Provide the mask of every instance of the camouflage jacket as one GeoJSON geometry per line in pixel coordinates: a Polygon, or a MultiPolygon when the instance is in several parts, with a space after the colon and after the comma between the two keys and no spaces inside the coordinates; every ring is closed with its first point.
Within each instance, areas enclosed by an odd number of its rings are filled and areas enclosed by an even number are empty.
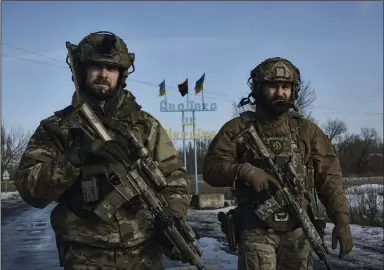
{"type": "MultiPolygon", "coordinates": [[[[71,189],[78,181],[81,170],[72,166],[70,163],[62,164],[60,157],[62,154],[40,124],[30,140],[17,170],[16,186],[22,198],[30,205],[37,208],[43,208],[53,202],[59,202],[51,214],[51,223],[58,239],[68,241],[81,242],[106,248],[134,246],[152,237],[154,233],[153,225],[148,222],[149,212],[138,199],[124,204],[115,214],[115,222],[111,223],[96,222],[92,219],[82,218],[74,214],[69,205],[72,199],[81,197],[79,189],[71,189]]],[[[176,150],[173,145],[165,130],[157,120],[147,112],[141,110],[134,97],[128,90],[123,90],[114,103],[104,105],[102,111],[107,114],[106,110],[110,107],[114,119],[123,122],[129,122],[140,129],[145,145],[152,155],[153,159],[158,162],[160,169],[166,178],[168,183],[162,192],[172,209],[185,216],[189,205],[189,186],[186,176],[186,172],[176,150]]],[[[61,119],[59,112],[47,119],[57,122],[61,119]]],[[[63,130],[68,139],[67,146],[73,143],[67,131],[63,130]]],[[[77,100],[74,94],[72,105],[77,105],[77,100]]]]}
{"type": "MultiPolygon", "coordinates": [[[[318,193],[320,201],[326,207],[328,217],[336,224],[349,224],[349,207],[344,193],[342,176],[338,158],[330,141],[321,129],[314,123],[304,118],[301,118],[301,126],[299,130],[298,148],[302,154],[304,164],[307,164],[311,159],[313,163],[314,175],[314,185],[318,193]]],[[[204,181],[213,186],[220,187],[231,186],[234,180],[237,169],[243,161],[239,158],[238,147],[236,139],[241,130],[245,128],[246,124],[240,117],[236,117],[225,123],[212,142],[209,147],[208,152],[205,158],[203,175],[204,181]]],[[[290,133],[289,121],[289,117],[285,116],[278,119],[271,120],[259,113],[254,113],[254,117],[260,124],[264,133],[268,136],[285,136],[290,133]]]]}

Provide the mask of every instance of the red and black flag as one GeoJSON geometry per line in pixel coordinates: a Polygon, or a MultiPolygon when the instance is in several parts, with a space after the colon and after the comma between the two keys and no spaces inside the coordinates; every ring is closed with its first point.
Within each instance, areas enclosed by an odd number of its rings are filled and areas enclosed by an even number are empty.
{"type": "Polygon", "coordinates": [[[188,79],[186,79],[183,83],[178,85],[178,88],[181,95],[184,96],[187,94],[188,94],[188,79]]]}

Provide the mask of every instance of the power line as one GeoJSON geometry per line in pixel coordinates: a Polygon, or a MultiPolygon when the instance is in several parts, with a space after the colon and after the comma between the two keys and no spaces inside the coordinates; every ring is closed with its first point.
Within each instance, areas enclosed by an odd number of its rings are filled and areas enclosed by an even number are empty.
{"type": "MultiPolygon", "coordinates": [[[[381,115],[384,113],[372,112],[356,111],[350,110],[330,108],[322,108],[314,106],[310,106],[309,109],[322,110],[326,110],[338,112],[343,112],[351,114],[368,116],[381,115]]],[[[68,67],[39,61],[34,60],[5,54],[2,54],[2,56],[16,59],[29,62],[45,65],[68,69],[68,67]]],[[[3,45],[10,47],[29,53],[42,57],[60,62],[65,64],[65,61],[61,60],[41,54],[28,50],[4,43],[2,42],[3,45]]],[[[149,82],[140,80],[130,79],[128,80],[131,81],[155,87],[159,87],[160,85],[149,82]]],[[[206,97],[206,99],[210,99],[228,102],[234,103],[234,100],[229,100],[220,98],[206,97]]],[[[213,95],[224,96],[231,97],[228,95],[215,93],[203,92],[207,95],[213,95]]],[[[177,88],[173,86],[166,85],[170,91],[180,92],[177,90],[172,90],[177,88]]],[[[332,114],[331,112],[327,114],[332,114]]]]}
{"type": "Polygon", "coordinates": [[[4,54],[2,52],[2,56],[6,57],[13,58],[21,60],[35,63],[40,64],[52,66],[63,68],[67,69],[67,67],[62,66],[49,63],[42,62],[30,59],[28,59],[20,57],[4,54]]]}
{"type": "Polygon", "coordinates": [[[9,47],[19,50],[32,54],[46,58],[60,62],[64,62],[64,61],[54,58],[41,54],[31,51],[21,48],[1,42],[3,45],[9,47]]]}
{"type": "Polygon", "coordinates": [[[379,115],[384,113],[373,112],[361,111],[348,110],[344,109],[326,108],[321,108],[314,106],[309,106],[308,109],[317,110],[326,110],[339,112],[352,113],[358,113],[362,115],[379,115]]]}
{"type": "MultiPolygon", "coordinates": [[[[32,54],[49,59],[57,61],[62,63],[66,63],[65,61],[55,58],[51,57],[41,54],[28,50],[15,46],[7,44],[3,42],[1,42],[3,45],[32,54]]],[[[130,79],[131,81],[135,81],[139,83],[145,84],[158,87],[160,85],[156,84],[150,83],[143,81],[138,80],[130,79]]],[[[220,93],[204,92],[207,95],[215,95],[219,96],[230,97],[229,95],[221,94],[220,93]]],[[[12,56],[6,55],[4,56],[11,57],[22,60],[24,60],[19,57],[14,57],[12,56]]],[[[171,88],[176,89],[176,87],[168,85],[165,86],[171,88]]],[[[180,92],[177,90],[172,90],[178,92],[180,92]]],[[[36,63],[40,63],[41,64],[38,60],[36,63]]],[[[25,59],[26,61],[28,60],[26,59],[25,59]]],[[[53,64],[48,64],[51,65],[53,64]]]]}

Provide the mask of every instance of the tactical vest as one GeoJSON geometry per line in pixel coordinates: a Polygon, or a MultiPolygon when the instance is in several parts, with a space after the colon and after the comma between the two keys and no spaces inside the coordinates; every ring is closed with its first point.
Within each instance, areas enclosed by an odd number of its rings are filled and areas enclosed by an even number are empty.
{"type": "MultiPolygon", "coordinates": [[[[248,126],[253,124],[276,165],[282,166],[287,162],[291,163],[297,175],[297,180],[294,184],[294,193],[299,199],[304,207],[308,207],[308,201],[304,195],[311,188],[313,181],[312,176],[313,176],[311,168],[308,169],[304,160],[304,153],[302,153],[298,145],[300,137],[301,116],[294,114],[289,114],[289,128],[290,132],[287,136],[277,137],[268,137],[263,131],[261,126],[255,118],[254,113],[245,112],[240,115],[243,122],[248,126]]],[[[291,231],[299,225],[295,223],[295,218],[290,216],[285,206],[264,223],[264,221],[261,227],[266,227],[278,231],[291,231]]],[[[253,165],[269,173],[268,166],[265,162],[265,160],[257,159],[245,153],[243,159],[253,165]]],[[[260,226],[261,222],[254,213],[247,213],[244,221],[247,227],[260,226]]],[[[256,207],[270,197],[270,190],[267,192],[263,191],[256,195],[256,203],[251,207],[256,207]]],[[[244,202],[244,194],[238,194],[244,202]]],[[[253,212],[251,208],[247,210],[253,212]]]]}
{"type": "MultiPolygon", "coordinates": [[[[81,173],[79,177],[75,182],[61,197],[58,202],[65,203],[72,212],[81,219],[85,219],[98,221],[102,220],[106,222],[113,222],[115,213],[118,208],[123,205],[130,209],[140,208],[144,207],[138,197],[127,203],[114,195],[115,190],[109,182],[111,179],[111,174],[103,164],[96,164],[91,166],[85,166],[81,169],[81,173]]],[[[120,129],[131,129],[143,144],[151,140],[157,125],[156,121],[150,122],[143,118],[139,107],[135,107],[119,124],[120,129]]],[[[72,144],[82,145],[89,139],[81,130],[71,130],[72,144]]],[[[54,114],[62,117],[68,115],[72,110],[71,105],[65,109],[54,114]]],[[[130,155],[135,155],[135,153],[127,153],[130,155]]],[[[111,135],[114,136],[113,132],[111,135]]]]}

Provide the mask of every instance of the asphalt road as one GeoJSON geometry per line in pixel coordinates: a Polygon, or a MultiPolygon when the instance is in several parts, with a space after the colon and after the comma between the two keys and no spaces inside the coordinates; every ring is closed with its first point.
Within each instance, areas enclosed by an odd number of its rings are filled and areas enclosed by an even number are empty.
{"type": "MultiPolygon", "coordinates": [[[[5,270],[37,270],[42,269],[59,270],[56,245],[53,232],[50,226],[49,215],[53,207],[53,205],[42,210],[30,207],[20,200],[8,202],[2,201],[2,208],[1,257],[2,263],[1,268],[5,270]]],[[[334,270],[348,269],[371,270],[382,270],[383,256],[383,245],[372,245],[361,239],[354,241],[355,245],[354,252],[344,260],[338,260],[336,251],[330,255],[331,264],[334,270]]],[[[211,259],[210,266],[229,257],[226,251],[224,235],[220,233],[219,226],[216,213],[197,211],[192,210],[189,219],[191,225],[198,232],[200,236],[215,238],[218,242],[224,244],[220,247],[221,255],[217,258],[211,259]]],[[[181,264],[173,261],[165,260],[165,268],[181,266],[181,264]]],[[[326,269],[321,261],[315,260],[314,266],[314,270],[321,270],[326,269]]],[[[326,238],[329,246],[329,234],[326,238]]]]}

